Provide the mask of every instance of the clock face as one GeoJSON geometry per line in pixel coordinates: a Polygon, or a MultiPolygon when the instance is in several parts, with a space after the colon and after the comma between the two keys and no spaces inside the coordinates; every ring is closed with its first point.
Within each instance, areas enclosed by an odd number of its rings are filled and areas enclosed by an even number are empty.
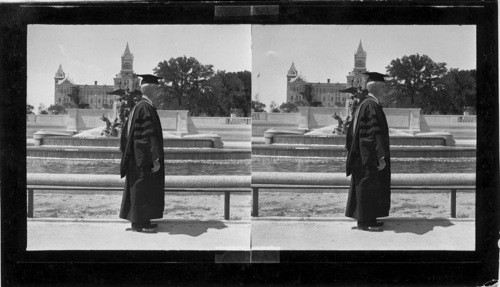
{"type": "Polygon", "coordinates": [[[123,63],[123,64],[122,68],[125,69],[131,69],[131,64],[127,62],[123,63]]]}
{"type": "Polygon", "coordinates": [[[355,66],[358,67],[364,67],[364,61],[360,60],[358,60],[357,62],[356,60],[355,66]]]}

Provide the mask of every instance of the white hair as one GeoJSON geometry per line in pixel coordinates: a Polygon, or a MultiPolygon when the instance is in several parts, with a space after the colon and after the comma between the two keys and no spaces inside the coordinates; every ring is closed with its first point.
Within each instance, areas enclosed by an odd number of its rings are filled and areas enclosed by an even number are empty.
{"type": "Polygon", "coordinates": [[[155,97],[158,91],[158,86],[159,85],[146,83],[147,84],[142,84],[140,88],[142,93],[149,98],[151,98],[155,97]]]}
{"type": "Polygon", "coordinates": [[[373,82],[368,82],[366,85],[366,90],[367,88],[368,92],[373,94],[377,96],[378,95],[383,91],[385,87],[385,83],[384,82],[376,81],[371,81],[373,82]]]}

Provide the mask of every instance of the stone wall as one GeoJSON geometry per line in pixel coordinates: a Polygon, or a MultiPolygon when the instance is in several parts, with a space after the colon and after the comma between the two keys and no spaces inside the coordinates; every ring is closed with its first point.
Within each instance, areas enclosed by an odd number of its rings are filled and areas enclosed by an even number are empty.
{"type": "Polygon", "coordinates": [[[455,139],[476,139],[477,133],[477,117],[473,115],[422,115],[421,118],[420,124],[422,132],[429,132],[446,131],[451,133],[455,139]]]}
{"type": "MultiPolygon", "coordinates": [[[[68,109],[68,115],[62,116],[67,118],[67,131],[77,132],[103,126],[107,124],[100,119],[104,114],[111,122],[115,120],[115,111],[111,109],[68,109]]],[[[158,113],[159,114],[163,129],[169,132],[179,134],[188,134],[187,111],[182,110],[178,111],[163,110],[159,110],[158,113]]],[[[51,116],[55,118],[55,115],[51,116]]]]}
{"type": "Polygon", "coordinates": [[[66,115],[44,115],[28,114],[27,117],[27,123],[38,125],[45,125],[62,126],[66,126],[67,124],[67,120],[68,116],[66,115]]]}
{"type": "Polygon", "coordinates": [[[299,113],[273,113],[260,112],[256,113],[252,113],[252,137],[262,137],[265,131],[272,128],[279,129],[292,130],[296,130],[298,127],[298,122],[300,117],[299,113]]]}
{"type": "MultiPolygon", "coordinates": [[[[335,125],[339,122],[332,117],[336,112],[341,118],[345,120],[347,116],[346,109],[337,107],[299,107],[299,113],[253,113],[252,116],[253,121],[252,134],[255,137],[262,137],[265,131],[271,128],[309,131],[331,125],[335,125]]],[[[414,134],[420,132],[420,109],[384,109],[388,121],[389,127],[414,134]]]]}
{"type": "MultiPolygon", "coordinates": [[[[223,141],[250,141],[252,122],[250,118],[232,117],[188,117],[188,110],[158,110],[163,130],[179,135],[202,133],[215,133],[220,135],[223,141]]],[[[98,127],[102,127],[106,125],[100,118],[104,115],[112,122],[115,117],[114,110],[110,109],[69,109],[67,115],[37,115],[33,114],[27,116],[27,136],[31,137],[33,133],[41,129],[60,131],[80,132],[98,127]]]]}
{"type": "Polygon", "coordinates": [[[219,135],[224,142],[230,141],[245,142],[250,142],[251,138],[252,121],[250,118],[236,117],[189,117],[189,127],[190,133],[196,133],[200,134],[205,133],[214,133],[219,135]]]}

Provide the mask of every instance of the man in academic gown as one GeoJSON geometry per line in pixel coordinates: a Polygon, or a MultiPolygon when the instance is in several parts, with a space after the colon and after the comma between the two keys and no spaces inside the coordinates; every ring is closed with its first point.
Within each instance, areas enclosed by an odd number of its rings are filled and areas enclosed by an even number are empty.
{"type": "Polygon", "coordinates": [[[346,167],[347,176],[351,175],[351,184],[348,197],[345,216],[357,219],[357,229],[369,231],[382,231],[383,222],[377,221],[377,217],[384,217],[389,216],[391,189],[391,174],[389,140],[389,130],[385,114],[378,100],[384,93],[384,75],[377,73],[366,73],[368,77],[366,86],[368,94],[361,104],[357,108],[353,121],[350,125],[346,139],[346,147],[348,151],[346,167]]]}
{"type": "Polygon", "coordinates": [[[122,129],[120,149],[122,153],[121,168],[121,178],[126,177],[125,185],[119,217],[132,222],[132,228],[127,230],[148,233],[155,233],[157,224],[152,224],[149,220],[163,218],[164,204],[164,160],[162,128],[156,109],[150,100],[156,94],[158,86],[158,77],[151,75],[137,75],[142,77],[141,89],[142,94],[136,93],[135,99],[137,102],[130,112],[129,116],[122,129]]]}

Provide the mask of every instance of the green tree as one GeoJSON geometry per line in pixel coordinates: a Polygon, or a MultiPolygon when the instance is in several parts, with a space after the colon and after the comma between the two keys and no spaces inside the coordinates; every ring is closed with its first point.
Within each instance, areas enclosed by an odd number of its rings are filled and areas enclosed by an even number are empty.
{"type": "Polygon", "coordinates": [[[436,80],[434,89],[432,96],[429,100],[429,105],[425,107],[424,112],[428,114],[463,114],[464,110],[471,111],[475,111],[476,101],[476,74],[475,70],[468,71],[466,70],[450,69],[445,76],[437,80],[436,80]]]}
{"type": "Polygon", "coordinates": [[[80,92],[80,87],[78,86],[72,86],[70,90],[70,93],[68,94],[67,95],[77,107],[80,105],[80,100],[79,96],[80,92]]]}
{"type": "Polygon", "coordinates": [[[185,56],[181,57],[173,58],[167,61],[160,62],[156,68],[153,69],[156,75],[164,79],[165,83],[161,86],[162,92],[157,96],[161,99],[155,101],[166,102],[170,100],[175,100],[177,105],[176,109],[185,109],[190,110],[195,107],[196,99],[204,88],[204,84],[214,75],[213,66],[211,65],[204,65],[194,58],[185,56]]]}
{"type": "Polygon", "coordinates": [[[224,86],[223,93],[219,98],[220,113],[227,116],[231,114],[234,110],[241,106],[244,101],[246,97],[245,92],[245,86],[236,73],[227,73],[224,71],[218,71],[217,74],[221,77],[223,86],[224,86]]]}
{"type": "Polygon", "coordinates": [[[34,111],[34,107],[31,105],[27,104],[26,107],[26,113],[29,114],[34,114],[33,109],[34,111]]]}
{"type": "Polygon", "coordinates": [[[240,109],[241,109],[242,112],[244,117],[250,117],[251,115],[251,73],[252,72],[244,70],[246,71],[242,71],[236,72],[237,77],[240,79],[243,85],[244,89],[244,93],[242,97],[238,97],[235,102],[235,108],[240,109]]]}
{"type": "Polygon", "coordinates": [[[67,112],[66,107],[56,104],[55,105],[51,105],[47,110],[50,114],[56,115],[61,114],[65,114],[67,112]]]}
{"type": "Polygon", "coordinates": [[[310,103],[310,106],[313,107],[322,107],[323,105],[321,101],[314,101],[310,103]]]}
{"type": "Polygon", "coordinates": [[[452,114],[462,114],[466,109],[471,108],[475,111],[476,103],[476,71],[474,70],[469,71],[467,70],[450,69],[446,77],[449,79],[448,85],[449,84],[447,92],[450,94],[448,98],[451,98],[452,106],[452,114]]]}
{"type": "Polygon", "coordinates": [[[298,108],[297,104],[290,102],[285,102],[287,103],[282,103],[279,108],[280,111],[284,113],[287,113],[298,112],[298,108]]]}
{"type": "Polygon", "coordinates": [[[446,63],[436,63],[429,56],[416,54],[392,60],[387,69],[389,76],[393,78],[389,83],[389,88],[393,91],[392,96],[396,101],[398,107],[409,108],[421,108],[424,110],[428,110],[434,90],[436,90],[435,81],[443,77],[447,71],[446,63]]]}
{"type": "Polygon", "coordinates": [[[266,105],[262,103],[257,100],[253,101],[252,102],[252,110],[253,108],[255,112],[265,112],[265,109],[266,105]]]}
{"type": "Polygon", "coordinates": [[[200,94],[197,99],[197,103],[190,113],[194,115],[200,115],[217,116],[222,113],[222,109],[220,106],[221,99],[225,91],[222,77],[218,74],[208,80],[202,89],[200,94]]]}

